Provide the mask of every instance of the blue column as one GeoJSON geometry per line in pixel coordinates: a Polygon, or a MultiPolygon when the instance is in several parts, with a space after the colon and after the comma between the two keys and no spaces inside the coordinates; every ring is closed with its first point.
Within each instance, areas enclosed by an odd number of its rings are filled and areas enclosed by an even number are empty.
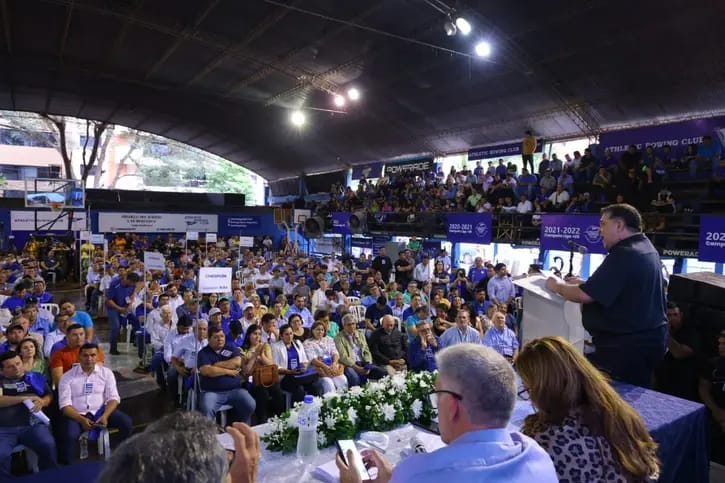
{"type": "Polygon", "coordinates": [[[675,261],[673,268],[673,273],[676,274],[682,273],[686,273],[687,261],[685,257],[677,257],[676,256],[675,261]]]}
{"type": "Polygon", "coordinates": [[[459,243],[457,242],[452,242],[451,245],[451,251],[450,255],[451,259],[451,263],[452,267],[456,267],[458,266],[459,254],[459,243]]]}
{"type": "Polygon", "coordinates": [[[590,270],[590,259],[591,255],[587,253],[583,255],[582,260],[580,277],[584,279],[588,279],[589,278],[590,270]]]}
{"type": "Polygon", "coordinates": [[[351,235],[344,234],[343,237],[343,250],[344,254],[349,255],[351,255],[351,235]]]}
{"type": "Polygon", "coordinates": [[[720,274],[725,274],[724,267],[725,269],[725,264],[724,264],[720,262],[715,264],[715,273],[720,274]]]}

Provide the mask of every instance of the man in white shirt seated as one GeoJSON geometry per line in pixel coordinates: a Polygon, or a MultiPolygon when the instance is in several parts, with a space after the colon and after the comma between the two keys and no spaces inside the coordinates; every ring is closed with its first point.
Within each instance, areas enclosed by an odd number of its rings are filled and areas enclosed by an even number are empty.
{"type": "MultiPolygon", "coordinates": [[[[55,316],[55,325],[56,329],[52,331],[45,337],[43,347],[43,352],[46,358],[49,359],[53,353],[54,346],[65,339],[66,335],[66,329],[70,321],[69,315],[62,313],[55,316]]],[[[64,345],[58,345],[55,350],[61,349],[64,345]]]]}
{"type": "Polygon", "coordinates": [[[82,432],[89,432],[89,439],[99,436],[94,429],[113,428],[117,429],[121,440],[128,438],[132,431],[132,420],[128,415],[117,409],[121,400],[117,390],[115,377],[112,371],[101,364],[97,364],[98,348],[97,344],[87,343],[80,348],[79,363],[63,375],[58,383],[59,407],[62,413],[59,424],[59,461],[68,464],[78,456],[79,443],[78,439],[82,432]]]}
{"type": "MultiPolygon", "coordinates": [[[[196,334],[191,333],[179,339],[174,346],[173,352],[170,361],[171,367],[167,374],[167,378],[168,384],[176,384],[177,375],[181,375],[184,379],[185,387],[188,389],[193,381],[192,376],[196,369],[196,357],[199,351],[207,345],[208,323],[204,320],[196,320],[196,334]],[[173,375],[173,383],[171,378],[173,375]]],[[[180,319],[177,328],[182,323],[180,319]]]]}
{"type": "Polygon", "coordinates": [[[563,185],[558,184],[555,192],[550,195],[548,199],[551,203],[552,207],[556,210],[563,211],[570,199],[569,193],[564,189],[563,185]]]}
{"type": "MultiPolygon", "coordinates": [[[[435,356],[439,371],[431,401],[438,413],[438,424],[442,441],[448,445],[429,453],[414,454],[404,459],[394,468],[375,450],[362,450],[363,460],[368,468],[375,467],[377,471],[376,483],[396,482],[401,483],[438,483],[444,481],[453,481],[457,483],[500,482],[525,483],[557,483],[558,477],[550,457],[534,440],[518,432],[507,429],[514,407],[517,395],[516,377],[511,364],[494,350],[479,344],[464,343],[444,349],[435,356]]],[[[350,453],[345,460],[353,462],[349,466],[337,455],[336,462],[341,474],[340,480],[346,482],[359,482],[358,470],[350,453]]]]}
{"type": "Polygon", "coordinates": [[[531,202],[526,194],[521,194],[520,201],[517,205],[516,209],[517,213],[522,214],[527,214],[532,212],[533,208],[531,202]]]}
{"type": "Polygon", "coordinates": [[[173,310],[168,303],[153,311],[158,310],[160,320],[155,319],[146,325],[150,338],[150,342],[153,348],[153,355],[150,364],[151,371],[156,375],[157,384],[164,390],[166,386],[165,374],[168,367],[164,360],[164,345],[168,336],[175,327],[173,320],[173,310]]]}

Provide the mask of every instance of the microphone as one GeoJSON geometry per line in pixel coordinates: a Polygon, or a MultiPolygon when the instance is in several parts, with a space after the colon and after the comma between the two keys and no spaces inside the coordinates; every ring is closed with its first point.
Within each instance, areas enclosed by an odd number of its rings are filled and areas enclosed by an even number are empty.
{"type": "Polygon", "coordinates": [[[411,449],[412,447],[414,453],[419,454],[428,453],[428,452],[423,442],[419,439],[417,435],[412,436],[410,441],[411,449]]]}
{"type": "Polygon", "coordinates": [[[588,253],[588,248],[582,245],[577,243],[572,240],[567,240],[567,244],[570,250],[577,252],[581,254],[585,254],[588,253]]]}

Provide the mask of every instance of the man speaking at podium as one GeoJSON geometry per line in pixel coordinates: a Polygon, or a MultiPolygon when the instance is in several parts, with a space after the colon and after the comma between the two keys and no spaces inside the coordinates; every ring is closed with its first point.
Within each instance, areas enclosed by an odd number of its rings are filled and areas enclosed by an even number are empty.
{"type": "Polygon", "coordinates": [[[547,280],[546,287],[567,300],[582,304],[582,324],[591,335],[595,351],[587,355],[593,364],[608,374],[613,379],[644,387],[651,387],[655,367],[661,362],[666,350],[667,329],[666,304],[661,263],[658,252],[642,231],[642,219],[638,211],[629,204],[615,204],[603,208],[600,223],[600,231],[604,244],[609,253],[600,266],[586,282],[576,277],[567,278],[566,282],[552,276],[547,280]]]}

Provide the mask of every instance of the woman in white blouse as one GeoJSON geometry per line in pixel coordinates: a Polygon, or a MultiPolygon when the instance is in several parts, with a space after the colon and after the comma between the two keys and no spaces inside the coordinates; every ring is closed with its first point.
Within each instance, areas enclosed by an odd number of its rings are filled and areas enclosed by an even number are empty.
{"type": "Polygon", "coordinates": [[[293,402],[303,401],[305,394],[321,395],[323,392],[316,373],[306,374],[309,362],[305,351],[301,342],[295,339],[291,327],[285,323],[280,329],[280,340],[272,345],[272,350],[274,362],[278,367],[278,372],[280,376],[280,385],[283,390],[291,393],[293,402]]]}
{"type": "Polygon", "coordinates": [[[311,332],[312,337],[306,340],[303,345],[307,356],[310,362],[317,370],[320,376],[320,381],[325,393],[337,390],[342,390],[347,388],[347,380],[344,374],[344,367],[339,362],[339,354],[337,350],[333,339],[326,335],[325,323],[318,321],[312,325],[311,332]]]}

